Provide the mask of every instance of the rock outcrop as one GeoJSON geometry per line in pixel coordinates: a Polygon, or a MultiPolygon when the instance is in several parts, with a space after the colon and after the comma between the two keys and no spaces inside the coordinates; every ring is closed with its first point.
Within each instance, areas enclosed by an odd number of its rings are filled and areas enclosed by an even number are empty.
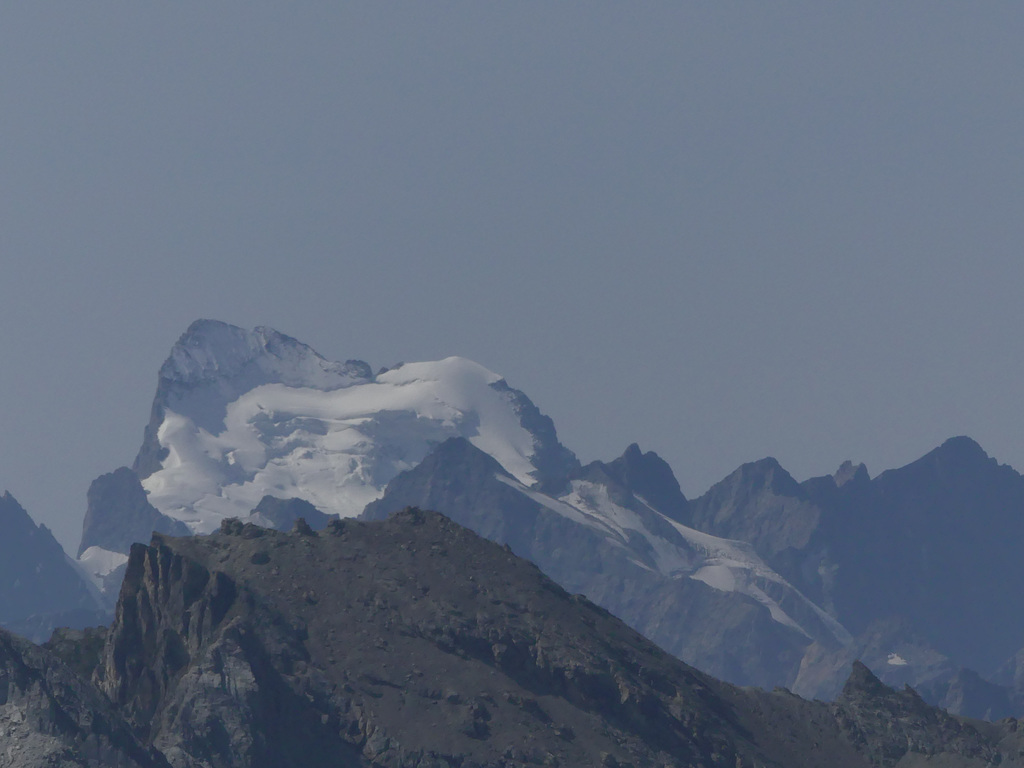
{"type": "Polygon", "coordinates": [[[0,629],[0,768],[168,768],[168,763],[158,752],[142,744],[127,726],[106,697],[79,674],[65,665],[54,654],[0,629]]]}

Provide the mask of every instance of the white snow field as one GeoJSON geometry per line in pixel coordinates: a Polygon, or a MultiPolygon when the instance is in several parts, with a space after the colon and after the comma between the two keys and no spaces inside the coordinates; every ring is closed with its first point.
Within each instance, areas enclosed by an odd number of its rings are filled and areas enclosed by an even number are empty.
{"type": "Polygon", "coordinates": [[[167,410],[157,435],[160,446],[168,451],[160,469],[142,482],[152,504],[162,513],[185,522],[195,533],[209,533],[226,517],[247,515],[266,493],[283,498],[301,496],[326,513],[347,517],[359,514],[368,502],[377,499],[393,476],[418,464],[437,443],[459,435],[496,459],[511,474],[525,484],[533,483],[534,436],[521,426],[510,395],[489,386],[502,378],[480,365],[456,356],[439,361],[408,364],[381,374],[371,381],[346,381],[341,387],[329,390],[278,383],[258,385],[227,404],[222,431],[214,434],[186,415],[167,410]]]}

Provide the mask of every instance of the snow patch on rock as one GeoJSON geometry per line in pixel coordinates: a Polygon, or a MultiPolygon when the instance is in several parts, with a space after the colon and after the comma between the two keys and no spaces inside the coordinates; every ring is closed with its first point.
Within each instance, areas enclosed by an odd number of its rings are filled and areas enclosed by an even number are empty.
{"type": "Polygon", "coordinates": [[[813,639],[815,632],[809,631],[792,611],[797,607],[804,620],[808,618],[843,644],[850,642],[851,636],[842,625],[793,587],[761,559],[747,543],[724,539],[687,527],[658,512],[636,496],[640,508],[625,506],[613,500],[606,485],[582,480],[572,481],[569,492],[556,499],[526,487],[510,477],[497,475],[497,479],[513,487],[554,512],[603,533],[612,543],[637,554],[633,562],[673,578],[692,578],[722,592],[738,592],[752,598],[765,607],[775,621],[792,628],[813,639]],[[783,602],[792,607],[788,610],[782,606],[783,602]]]}

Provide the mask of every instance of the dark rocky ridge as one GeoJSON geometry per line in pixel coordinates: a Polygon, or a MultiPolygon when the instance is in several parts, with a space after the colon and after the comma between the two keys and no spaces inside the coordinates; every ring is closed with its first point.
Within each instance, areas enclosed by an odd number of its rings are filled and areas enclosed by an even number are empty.
{"type": "Polygon", "coordinates": [[[897,765],[909,752],[921,755],[953,753],[968,761],[997,766],[1003,761],[997,746],[984,734],[984,728],[966,727],[964,722],[928,704],[911,688],[897,691],[885,686],[861,662],[855,662],[850,676],[836,702],[831,708],[841,726],[853,743],[858,745],[874,765],[888,767],[897,765]]]}
{"type": "Polygon", "coordinates": [[[56,632],[46,650],[0,631],[0,767],[231,768],[374,766],[401,768],[516,768],[520,766],[722,766],[748,768],[847,768],[1023,766],[1024,740],[1014,719],[995,724],[964,720],[930,707],[912,690],[894,691],[857,663],[836,703],[809,702],[780,689],[770,693],[724,684],[680,662],[583,597],[570,595],[527,562],[436,513],[407,508],[382,524],[335,520],[319,535],[300,518],[290,534],[229,520],[218,534],[200,538],[154,537],[150,546],[134,545],[111,630],[56,632]]]}
{"type": "Polygon", "coordinates": [[[528,563],[435,513],[405,510],[384,523],[334,522],[320,535],[300,523],[291,535],[234,522],[208,538],[155,538],[150,546],[134,546],[118,610],[96,678],[140,734],[160,748],[174,766],[389,766],[417,768],[432,766],[728,766],[792,768],[939,765],[954,768],[1021,765],[1016,720],[994,725],[956,719],[931,708],[911,692],[897,693],[857,666],[839,701],[831,705],[803,700],[791,694],[734,688],[688,667],[583,598],[570,596],[528,563]]]}
{"type": "Polygon", "coordinates": [[[550,753],[564,765],[595,765],[657,760],[664,764],[734,765],[737,755],[758,753],[734,721],[729,702],[711,694],[712,680],[678,663],[601,610],[569,596],[534,567],[438,515],[411,510],[384,524],[334,522],[325,535],[281,534],[241,524],[204,539],[155,539],[152,547],[135,546],[100,674],[101,684],[130,720],[177,764],[189,764],[176,756],[189,754],[213,765],[317,765],[330,754],[347,754],[354,764],[540,764],[550,753]]]}

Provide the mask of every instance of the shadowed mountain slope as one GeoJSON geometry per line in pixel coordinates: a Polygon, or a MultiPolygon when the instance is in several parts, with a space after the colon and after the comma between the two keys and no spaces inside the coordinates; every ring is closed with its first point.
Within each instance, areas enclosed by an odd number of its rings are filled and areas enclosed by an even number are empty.
{"type": "Polygon", "coordinates": [[[84,576],[67,557],[60,545],[45,526],[36,524],[9,492],[0,497],[0,602],[0,625],[36,640],[47,639],[55,626],[66,624],[81,626],[109,621],[109,614],[103,611],[97,597],[84,576]]]}
{"type": "Polygon", "coordinates": [[[866,626],[874,617],[903,616],[941,651],[984,674],[990,674],[1024,644],[1024,612],[1007,608],[1007,596],[1024,594],[1024,560],[1021,556],[1021,544],[1024,540],[1024,477],[1008,466],[999,464],[968,438],[953,438],[912,464],[880,474],[850,514],[837,519],[832,544],[839,567],[835,604],[840,616],[855,632],[866,626]]]}
{"type": "Polygon", "coordinates": [[[134,471],[125,466],[94,479],[87,493],[87,508],[83,523],[83,531],[78,553],[79,558],[87,548],[95,546],[113,552],[126,552],[132,543],[148,541],[153,532],[181,536],[190,534],[189,529],[183,523],[163,515],[150,504],[140,481],[134,471]]]}
{"type": "Polygon", "coordinates": [[[964,685],[977,694],[983,689],[958,671],[965,666],[989,678],[1020,649],[1024,638],[1024,612],[1013,608],[1016,596],[1024,594],[1024,558],[1020,558],[1020,542],[1024,541],[1024,476],[991,458],[970,438],[953,438],[915,462],[870,479],[865,469],[848,463],[834,475],[797,483],[771,458],[745,465],[690,504],[691,524],[702,531],[746,540],[772,567],[839,620],[857,639],[842,650],[811,648],[795,683],[800,693],[829,698],[835,695],[851,659],[872,657],[872,668],[891,683],[909,683],[956,708],[977,699],[976,713],[1006,711],[997,699],[1015,695],[1008,690],[988,697],[964,696],[964,685]]]}
{"type": "MultiPolygon", "coordinates": [[[[769,687],[792,680],[808,642],[815,638],[829,648],[839,648],[841,628],[827,623],[821,612],[769,569],[742,544],[708,537],[685,527],[653,508],[615,479],[632,480],[631,487],[645,487],[627,469],[640,450],[628,450],[625,457],[605,466],[596,462],[583,469],[570,485],[571,492],[556,499],[518,485],[494,460],[463,439],[451,439],[434,450],[419,466],[393,479],[382,498],[367,507],[364,518],[377,521],[406,506],[437,509],[486,538],[511,547],[568,590],[582,593],[685,661],[721,678],[769,687]]],[[[684,500],[678,490],[663,482],[664,498],[684,500]]],[[[654,454],[648,454],[648,464],[664,465],[654,454]]]]}

